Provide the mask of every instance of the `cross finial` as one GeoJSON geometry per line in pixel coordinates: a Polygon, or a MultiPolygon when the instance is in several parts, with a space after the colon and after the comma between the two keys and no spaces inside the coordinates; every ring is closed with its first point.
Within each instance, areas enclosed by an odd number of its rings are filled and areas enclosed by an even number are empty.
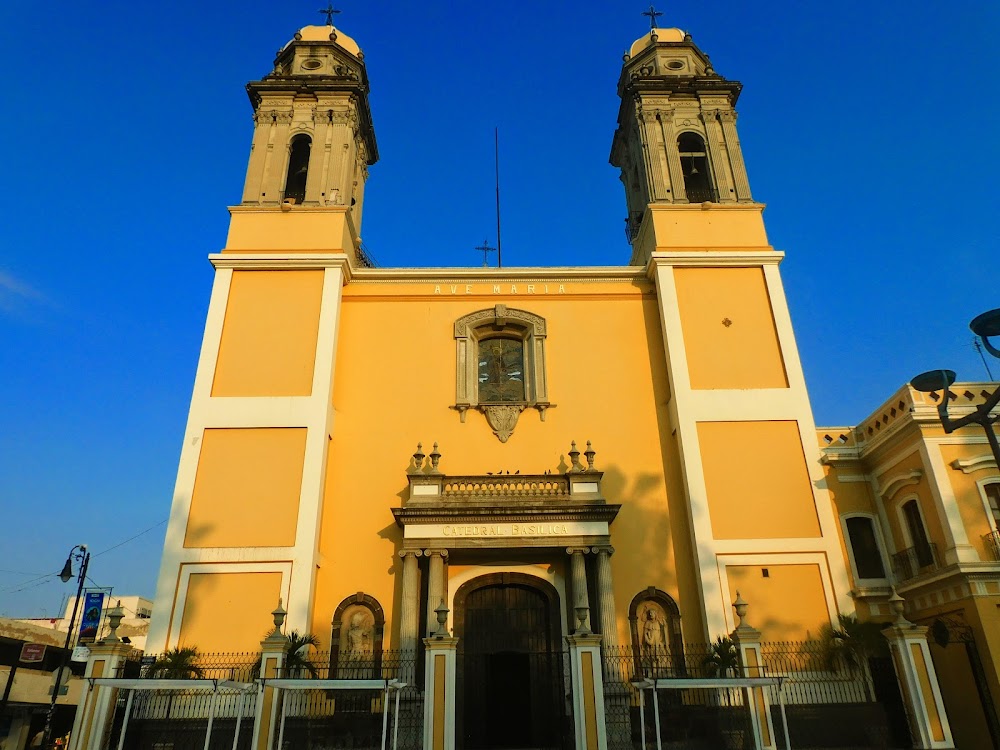
{"type": "Polygon", "coordinates": [[[656,19],[664,14],[656,10],[654,6],[650,5],[649,9],[641,14],[650,19],[650,29],[651,31],[655,30],[656,26],[656,19]]]}
{"type": "Polygon", "coordinates": [[[327,16],[326,25],[333,27],[333,16],[340,13],[341,11],[333,8],[332,3],[333,2],[329,2],[327,8],[316,11],[327,16]]]}
{"type": "Polygon", "coordinates": [[[484,240],[483,244],[474,249],[483,253],[484,259],[483,267],[489,267],[489,253],[493,252],[497,252],[497,249],[489,245],[488,241],[484,240]]]}

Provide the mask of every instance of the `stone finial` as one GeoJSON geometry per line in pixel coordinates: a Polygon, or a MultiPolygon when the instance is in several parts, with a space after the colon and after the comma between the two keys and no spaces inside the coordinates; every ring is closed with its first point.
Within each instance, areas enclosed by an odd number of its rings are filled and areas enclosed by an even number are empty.
{"type": "Polygon", "coordinates": [[[575,608],[575,614],[578,621],[578,625],[573,635],[590,635],[592,631],[585,625],[589,614],[589,607],[584,605],[581,600],[575,608]]]}
{"type": "Polygon", "coordinates": [[[586,470],[589,472],[595,471],[594,462],[596,454],[592,447],[591,441],[588,440],[586,444],[587,449],[584,453],[588,465],[586,470]]]}
{"type": "Polygon", "coordinates": [[[577,448],[575,440],[571,442],[571,449],[568,454],[571,459],[571,464],[570,471],[582,471],[583,467],[579,460],[580,452],[577,448]]]}
{"type": "Polygon", "coordinates": [[[439,465],[441,454],[438,449],[438,443],[434,442],[432,451],[430,454],[430,473],[435,474],[440,474],[439,465]]]}
{"type": "Polygon", "coordinates": [[[282,605],[282,599],[279,598],[278,604],[275,610],[272,611],[274,627],[272,634],[276,633],[280,634],[287,612],[282,605]]]}
{"type": "Polygon", "coordinates": [[[418,473],[422,470],[425,457],[425,455],[422,450],[422,443],[418,442],[416,452],[412,456],[414,463],[411,473],[418,473]]]}
{"type": "Polygon", "coordinates": [[[739,620],[737,625],[737,629],[749,627],[749,624],[745,622],[745,618],[749,605],[742,597],[738,589],[736,592],[736,599],[732,604],[733,607],[739,620]]]}
{"type": "Polygon", "coordinates": [[[438,622],[438,627],[434,633],[432,633],[432,637],[437,638],[444,638],[449,636],[446,624],[450,610],[446,605],[443,597],[438,606],[434,611],[438,622]]]}
{"type": "Polygon", "coordinates": [[[121,642],[116,632],[125,616],[125,613],[120,600],[118,600],[116,606],[109,610],[107,614],[109,623],[109,634],[101,641],[105,643],[112,643],[121,642]]]}
{"type": "Polygon", "coordinates": [[[906,619],[904,615],[905,603],[905,599],[899,595],[895,588],[896,587],[892,587],[892,594],[888,600],[889,605],[896,617],[893,624],[897,626],[912,626],[912,623],[906,619]]]}

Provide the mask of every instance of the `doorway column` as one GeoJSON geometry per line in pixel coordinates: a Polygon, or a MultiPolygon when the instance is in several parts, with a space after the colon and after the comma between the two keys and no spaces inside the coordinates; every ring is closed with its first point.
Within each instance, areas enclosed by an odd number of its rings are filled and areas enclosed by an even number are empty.
{"type": "Polygon", "coordinates": [[[439,605],[446,602],[447,595],[444,572],[444,563],[448,555],[448,551],[440,549],[427,549],[422,552],[429,560],[429,570],[426,627],[425,635],[429,636],[437,630],[436,610],[439,605]]]}
{"type": "Polygon", "coordinates": [[[600,631],[603,637],[602,644],[604,648],[614,648],[619,645],[610,561],[610,557],[614,554],[614,548],[609,545],[596,548],[597,552],[597,590],[600,631]]]}
{"type": "Polygon", "coordinates": [[[585,554],[591,550],[587,547],[579,548],[570,547],[565,549],[571,560],[571,569],[572,591],[573,600],[570,607],[572,617],[575,625],[576,622],[574,607],[587,607],[587,616],[582,625],[586,630],[590,630],[590,606],[587,582],[585,554]]]}
{"type": "Polygon", "coordinates": [[[418,645],[419,607],[419,597],[418,558],[423,553],[419,550],[400,550],[399,555],[403,562],[402,579],[399,647],[404,654],[403,659],[415,659],[418,645]]]}

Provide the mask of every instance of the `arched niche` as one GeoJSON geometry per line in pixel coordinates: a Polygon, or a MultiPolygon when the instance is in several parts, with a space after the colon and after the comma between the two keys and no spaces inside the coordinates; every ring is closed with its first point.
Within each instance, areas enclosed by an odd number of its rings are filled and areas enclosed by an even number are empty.
{"type": "Polygon", "coordinates": [[[381,679],[382,648],[385,619],[382,607],[375,598],[363,592],[359,592],[344,599],[337,608],[332,620],[330,671],[330,679],[381,679]]]}
{"type": "Polygon", "coordinates": [[[632,598],[629,609],[629,622],[636,677],[681,677],[686,673],[681,625],[681,617],[678,606],[672,597],[662,590],[650,586],[632,598]]]}

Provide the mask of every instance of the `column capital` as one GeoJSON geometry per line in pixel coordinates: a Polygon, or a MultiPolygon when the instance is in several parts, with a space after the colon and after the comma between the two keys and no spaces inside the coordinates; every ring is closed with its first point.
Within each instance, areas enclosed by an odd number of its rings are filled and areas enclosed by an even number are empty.
{"type": "Polygon", "coordinates": [[[599,555],[605,554],[609,557],[615,553],[615,549],[612,545],[608,544],[609,545],[603,545],[591,547],[593,552],[599,555]]]}
{"type": "Polygon", "coordinates": [[[591,552],[591,547],[566,547],[566,555],[582,554],[581,555],[587,554],[591,552]]]}
{"type": "Polygon", "coordinates": [[[449,555],[449,549],[439,549],[429,548],[422,551],[423,556],[425,556],[429,558],[436,555],[442,557],[443,559],[447,559],[449,555]]]}
{"type": "Polygon", "coordinates": [[[423,551],[419,549],[403,549],[398,552],[398,557],[405,559],[407,555],[411,555],[418,558],[423,555],[423,551]]]}

